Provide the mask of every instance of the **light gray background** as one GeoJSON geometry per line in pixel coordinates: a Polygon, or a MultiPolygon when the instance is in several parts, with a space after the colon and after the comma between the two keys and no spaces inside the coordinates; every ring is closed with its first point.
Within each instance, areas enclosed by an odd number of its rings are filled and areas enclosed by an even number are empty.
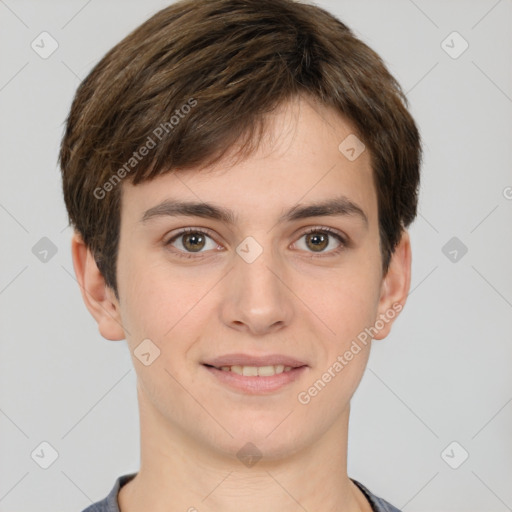
{"type": "MultiPolygon", "coordinates": [[[[508,0],[441,1],[411,0],[327,0],[317,2],[337,15],[382,56],[405,89],[423,136],[425,151],[419,216],[411,230],[413,249],[413,279],[409,301],[387,340],[374,343],[369,367],[353,401],[348,473],[405,511],[512,511],[512,374],[511,370],[512,256],[512,2],[508,0]],[[455,60],[440,45],[455,30],[469,43],[469,48],[455,60]],[[441,250],[454,235],[468,248],[467,254],[453,263],[441,250]],[[450,467],[459,463],[464,449],[470,456],[457,470],[450,467]],[[459,444],[442,458],[442,451],[455,440],[459,444]]],[[[107,494],[118,476],[139,469],[139,431],[134,372],[125,342],[104,341],[83,304],[73,273],[69,247],[71,235],[61,195],[57,156],[64,120],[79,82],[106,51],[151,14],[170,3],[166,1],[46,1],[0,0],[0,48],[1,163],[0,220],[2,231],[0,306],[2,343],[0,357],[0,510],[18,512],[68,510],[79,511],[107,494]],[[60,46],[48,59],[42,59],[30,46],[42,31],[48,31],[60,46]],[[45,440],[58,451],[58,459],[44,470],[30,456],[35,449],[44,463],[40,445],[45,440]],[[42,237],[50,238],[58,252],[44,263],[31,250],[42,237]]],[[[446,42],[457,52],[462,41],[452,38],[446,42]]]]}

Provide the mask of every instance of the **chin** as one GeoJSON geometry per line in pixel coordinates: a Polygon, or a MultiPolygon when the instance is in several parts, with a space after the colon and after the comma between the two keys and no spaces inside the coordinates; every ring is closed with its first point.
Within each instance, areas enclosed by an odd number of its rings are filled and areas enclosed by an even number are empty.
{"type": "Polygon", "coordinates": [[[242,462],[244,458],[253,456],[263,461],[276,461],[288,458],[307,446],[309,441],[313,443],[314,435],[299,431],[290,430],[282,425],[283,416],[276,421],[260,421],[256,423],[240,423],[237,428],[228,429],[233,437],[226,434],[214,440],[212,448],[223,456],[234,457],[242,462]]]}

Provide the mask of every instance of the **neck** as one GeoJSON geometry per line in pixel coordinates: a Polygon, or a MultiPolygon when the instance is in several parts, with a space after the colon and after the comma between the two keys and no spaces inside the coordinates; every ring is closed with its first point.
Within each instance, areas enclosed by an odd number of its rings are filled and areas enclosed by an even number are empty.
{"type": "Polygon", "coordinates": [[[118,499],[121,512],[134,512],[145,510],[156,512],[188,511],[193,512],[233,512],[243,510],[247,512],[295,512],[299,510],[318,510],[337,512],[366,512],[372,509],[361,492],[347,476],[347,462],[348,408],[338,422],[314,443],[295,450],[288,448],[271,450],[263,449],[264,455],[257,462],[238,459],[235,447],[232,453],[221,453],[215,449],[215,443],[192,438],[157,411],[139,388],[140,427],[141,439],[141,465],[137,476],[120,490],[118,499]]]}

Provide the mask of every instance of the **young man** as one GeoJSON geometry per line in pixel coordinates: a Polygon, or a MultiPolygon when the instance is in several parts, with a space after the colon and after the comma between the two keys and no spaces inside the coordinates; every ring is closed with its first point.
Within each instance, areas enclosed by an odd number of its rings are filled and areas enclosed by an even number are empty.
{"type": "Polygon", "coordinates": [[[72,105],[60,154],[65,201],[75,232],[72,242],[73,262],[85,304],[98,323],[100,334],[110,340],[127,340],[137,374],[141,435],[141,471],[120,477],[106,499],[87,508],[87,512],[191,511],[397,511],[347,475],[347,437],[350,401],[364,373],[372,339],[384,339],[405,302],[410,282],[411,249],[406,229],[416,215],[421,150],[419,134],[400,88],[379,57],[343,24],[319,7],[287,0],[185,0],[160,11],[112,49],[81,84],[72,105]]]}

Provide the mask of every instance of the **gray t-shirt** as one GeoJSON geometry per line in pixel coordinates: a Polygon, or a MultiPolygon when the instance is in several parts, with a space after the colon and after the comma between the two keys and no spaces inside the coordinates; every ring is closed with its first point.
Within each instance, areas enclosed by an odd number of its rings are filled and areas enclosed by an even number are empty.
{"type": "MultiPolygon", "coordinates": [[[[117,497],[121,487],[135,477],[137,473],[133,473],[121,476],[117,479],[114,486],[107,497],[103,500],[95,503],[86,508],[83,512],[120,512],[117,497]]],[[[352,480],[361,490],[371,505],[374,512],[400,512],[399,510],[384,500],[373,495],[367,488],[357,481],[352,479],[352,480]]]]}

